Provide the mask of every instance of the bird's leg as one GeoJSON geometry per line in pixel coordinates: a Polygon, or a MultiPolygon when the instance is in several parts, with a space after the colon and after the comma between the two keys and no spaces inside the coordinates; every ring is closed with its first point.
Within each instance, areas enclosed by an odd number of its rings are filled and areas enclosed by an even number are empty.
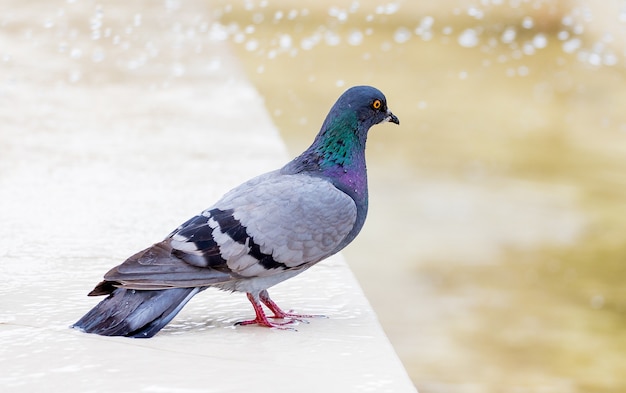
{"type": "Polygon", "coordinates": [[[280,323],[273,322],[269,321],[264,311],[260,301],[258,294],[247,293],[247,296],[253,307],[255,311],[256,317],[254,320],[248,320],[235,323],[238,325],[247,325],[256,324],[262,326],[281,329],[286,330],[292,330],[291,328],[282,326],[294,322],[291,321],[280,323]]]}
{"type": "Polygon", "coordinates": [[[268,307],[274,314],[273,318],[285,319],[289,319],[287,323],[291,323],[295,321],[306,323],[309,323],[303,319],[307,318],[317,318],[319,317],[324,318],[327,316],[321,315],[309,315],[297,314],[290,312],[285,312],[271,299],[267,290],[262,290],[259,294],[260,301],[268,307]]]}

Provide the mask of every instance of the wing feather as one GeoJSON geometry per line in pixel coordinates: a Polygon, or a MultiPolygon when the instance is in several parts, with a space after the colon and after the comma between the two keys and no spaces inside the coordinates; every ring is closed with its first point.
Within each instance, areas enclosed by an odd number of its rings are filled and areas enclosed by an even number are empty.
{"type": "Polygon", "coordinates": [[[323,179],[307,175],[282,175],[277,172],[270,172],[245,183],[229,192],[212,207],[181,225],[164,240],[132,256],[122,264],[110,270],[105,276],[105,280],[115,282],[124,287],[139,289],[158,289],[174,287],[207,286],[226,283],[237,280],[283,274],[285,270],[304,269],[337,252],[356,222],[356,206],[352,198],[323,179]]]}
{"type": "Polygon", "coordinates": [[[233,210],[234,216],[246,230],[247,234],[260,246],[260,251],[264,254],[270,255],[278,262],[290,267],[312,264],[335,253],[345,237],[349,234],[356,222],[356,205],[351,197],[334,187],[329,181],[308,175],[298,174],[294,175],[276,175],[257,178],[245,184],[245,190],[234,189],[215,205],[223,209],[233,210]]]}

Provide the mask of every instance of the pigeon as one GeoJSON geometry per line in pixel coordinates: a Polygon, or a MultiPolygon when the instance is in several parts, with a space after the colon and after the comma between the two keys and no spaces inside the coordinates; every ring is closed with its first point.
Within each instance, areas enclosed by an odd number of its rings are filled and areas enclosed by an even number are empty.
{"type": "Polygon", "coordinates": [[[310,147],[282,168],[258,176],[229,191],[212,206],[182,224],[163,240],[132,256],[106,273],[103,280],[87,296],[109,295],[70,327],[86,332],[107,336],[150,338],[169,323],[193,296],[210,287],[233,292],[245,292],[254,309],[256,318],[237,323],[241,325],[257,325],[273,328],[285,328],[289,324],[312,316],[283,311],[269,296],[267,289],[304,271],[347,246],[359,233],[364,224],[368,208],[368,193],[365,154],[365,144],[370,127],[383,122],[399,123],[398,118],[389,110],[383,93],[372,86],[354,86],[345,91],[332,107],[310,147]],[[266,315],[263,304],[274,314],[270,318],[266,315]]]}

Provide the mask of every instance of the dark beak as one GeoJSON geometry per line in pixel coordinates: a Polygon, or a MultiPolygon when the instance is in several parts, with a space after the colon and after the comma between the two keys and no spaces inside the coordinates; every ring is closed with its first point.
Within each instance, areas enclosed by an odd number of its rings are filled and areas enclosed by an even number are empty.
{"type": "Polygon", "coordinates": [[[394,123],[398,125],[400,124],[399,121],[399,119],[389,110],[387,110],[387,116],[386,121],[394,123]]]}

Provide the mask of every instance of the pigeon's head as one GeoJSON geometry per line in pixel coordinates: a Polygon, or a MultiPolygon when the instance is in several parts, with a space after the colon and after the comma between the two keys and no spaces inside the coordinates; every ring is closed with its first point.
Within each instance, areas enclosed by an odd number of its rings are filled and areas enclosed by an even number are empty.
{"type": "Polygon", "coordinates": [[[347,117],[356,120],[358,129],[366,132],[371,126],[388,121],[399,125],[399,120],[388,108],[385,96],[382,92],[375,88],[370,86],[356,86],[350,88],[341,95],[329,113],[329,119],[341,119],[345,121],[347,117]]]}
{"type": "Polygon", "coordinates": [[[365,165],[364,151],[368,132],[371,127],[382,122],[391,122],[399,125],[399,119],[388,109],[386,99],[382,92],[372,86],[355,86],[344,92],[338,99],[329,112],[320,130],[312,144],[308,149],[283,168],[284,173],[312,172],[317,174],[331,171],[326,174],[337,181],[337,176],[350,178],[342,180],[365,192],[366,188],[365,165]],[[337,173],[337,168],[343,169],[337,173]]]}

